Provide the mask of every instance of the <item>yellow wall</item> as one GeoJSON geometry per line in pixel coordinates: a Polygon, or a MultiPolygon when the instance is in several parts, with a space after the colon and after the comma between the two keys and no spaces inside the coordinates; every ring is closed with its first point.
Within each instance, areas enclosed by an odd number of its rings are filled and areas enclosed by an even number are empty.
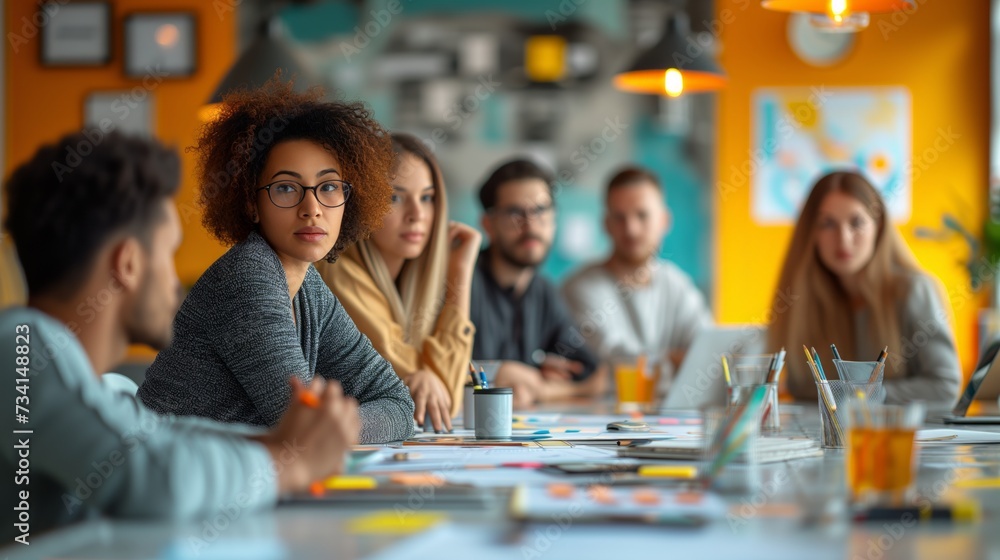
{"type": "Polygon", "coordinates": [[[148,88],[154,96],[155,134],[158,139],[181,150],[184,170],[178,203],[184,222],[184,240],[176,259],[181,281],[187,284],[193,283],[200,275],[224,250],[201,226],[197,207],[193,204],[195,191],[195,162],[192,154],[183,154],[183,149],[193,144],[198,130],[198,108],[211,95],[235,56],[236,36],[236,12],[224,9],[237,1],[173,0],[117,0],[112,3],[112,60],[107,66],[58,69],[41,67],[39,54],[40,34],[29,37],[22,30],[25,18],[30,22],[37,8],[35,2],[18,0],[5,2],[5,38],[10,33],[26,36],[27,43],[19,45],[16,53],[10,41],[4,40],[6,52],[5,82],[6,86],[5,175],[32,155],[40,145],[83,127],[83,109],[85,97],[92,91],[127,91],[144,85],[142,79],[125,78],[123,71],[123,17],[132,12],[187,11],[195,13],[197,34],[197,66],[194,76],[165,80],[148,88]]]}
{"type": "MultiPolygon", "coordinates": [[[[965,372],[975,364],[975,318],[982,298],[970,295],[964,261],[969,257],[964,243],[955,237],[943,243],[915,239],[913,232],[916,226],[939,228],[942,212],[957,214],[963,225],[979,237],[986,212],[989,132],[989,10],[987,0],[960,1],[916,0],[917,10],[911,14],[875,15],[869,28],[859,34],[849,58],[830,68],[814,68],[797,59],[786,41],[787,14],[764,10],[756,0],[716,0],[723,49],[720,58],[731,82],[719,96],[719,147],[716,182],[719,187],[748,160],[751,147],[751,94],[760,87],[825,85],[829,87],[900,85],[908,87],[912,96],[913,158],[932,148],[941,128],[961,136],[914,177],[912,217],[899,227],[923,266],[937,276],[948,288],[955,313],[957,343],[965,372]]],[[[760,226],[751,220],[749,182],[726,192],[716,191],[716,269],[715,299],[720,322],[761,322],[765,316],[791,232],[791,226],[760,226]]]]}

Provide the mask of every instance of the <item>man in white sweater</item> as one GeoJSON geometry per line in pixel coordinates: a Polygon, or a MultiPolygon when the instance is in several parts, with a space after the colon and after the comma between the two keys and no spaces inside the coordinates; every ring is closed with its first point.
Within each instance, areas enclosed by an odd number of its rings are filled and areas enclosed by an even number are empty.
{"type": "Polygon", "coordinates": [[[686,274],[674,264],[658,257],[660,246],[669,229],[671,218],[659,180],[652,172],[636,167],[629,167],[617,173],[607,187],[605,227],[612,241],[613,251],[607,260],[584,267],[564,283],[563,294],[574,315],[577,328],[603,363],[645,355],[649,363],[661,363],[661,383],[667,384],[698,330],[712,322],[711,315],[700,292],[686,274]]]}
{"type": "Polygon", "coordinates": [[[172,319],[181,298],[173,259],[181,239],[180,220],[172,199],[179,185],[179,163],[176,153],[150,141],[103,133],[95,143],[92,132],[67,136],[55,144],[44,146],[28,161],[15,170],[7,184],[8,214],[4,224],[18,251],[29,292],[29,305],[0,311],[0,362],[4,375],[0,398],[16,407],[2,424],[10,440],[0,453],[0,467],[7,481],[0,495],[7,508],[4,544],[29,544],[43,530],[97,514],[127,517],[205,520],[222,511],[246,511],[273,505],[280,493],[305,491],[314,482],[342,470],[345,453],[360,433],[357,403],[343,396],[338,384],[317,379],[307,388],[292,380],[293,403],[270,432],[194,418],[156,414],[130,396],[102,384],[100,375],[120,362],[129,344],[142,343],[160,349],[170,344],[172,319]],[[67,159],[80,146],[89,146],[88,155],[67,159]]]}

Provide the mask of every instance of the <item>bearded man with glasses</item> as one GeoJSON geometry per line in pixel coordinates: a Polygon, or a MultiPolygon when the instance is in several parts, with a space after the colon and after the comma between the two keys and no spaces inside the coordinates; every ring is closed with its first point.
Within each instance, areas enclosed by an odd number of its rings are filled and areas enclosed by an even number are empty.
{"type": "Polygon", "coordinates": [[[498,167],[484,183],[479,194],[484,211],[481,224],[489,241],[488,247],[480,253],[474,274],[470,317],[477,329],[472,358],[480,360],[501,360],[493,385],[514,387],[514,405],[520,408],[565,397],[593,395],[601,390],[594,382],[600,378],[592,375],[596,367],[596,361],[588,349],[584,338],[575,330],[571,317],[555,286],[537,274],[537,269],[547,257],[555,235],[556,224],[551,175],[535,163],[522,159],[508,162],[498,167]]]}

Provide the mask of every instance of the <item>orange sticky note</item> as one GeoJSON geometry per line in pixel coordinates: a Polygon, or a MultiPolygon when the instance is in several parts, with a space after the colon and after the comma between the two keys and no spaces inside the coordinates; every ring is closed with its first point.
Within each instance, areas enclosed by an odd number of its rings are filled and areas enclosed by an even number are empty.
{"type": "Polygon", "coordinates": [[[690,491],[685,492],[680,492],[676,494],[676,502],[683,504],[697,504],[701,502],[703,498],[702,493],[698,492],[690,491]]]}
{"type": "Polygon", "coordinates": [[[606,505],[614,504],[616,500],[610,488],[606,486],[598,485],[590,487],[588,491],[590,499],[598,503],[606,505]]]}
{"type": "Polygon", "coordinates": [[[557,499],[567,499],[572,497],[575,492],[575,488],[573,485],[566,483],[554,483],[548,485],[547,489],[550,496],[557,499]]]}
{"type": "Polygon", "coordinates": [[[655,490],[649,489],[638,489],[633,494],[633,500],[640,505],[658,505],[661,500],[659,493],[655,490]]]}
{"type": "Polygon", "coordinates": [[[442,477],[427,473],[398,473],[390,476],[389,479],[391,483],[409,486],[442,486],[445,482],[442,477]]]}

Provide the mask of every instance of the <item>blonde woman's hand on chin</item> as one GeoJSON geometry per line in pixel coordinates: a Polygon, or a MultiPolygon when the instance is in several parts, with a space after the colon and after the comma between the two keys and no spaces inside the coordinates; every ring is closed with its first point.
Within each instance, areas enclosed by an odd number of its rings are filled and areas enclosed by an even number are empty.
{"type": "Polygon", "coordinates": [[[452,427],[450,414],[451,406],[451,396],[446,386],[436,374],[426,369],[421,369],[412,373],[405,381],[411,393],[415,405],[414,418],[426,431],[425,420],[429,416],[433,427],[436,432],[450,431],[452,427]]]}

